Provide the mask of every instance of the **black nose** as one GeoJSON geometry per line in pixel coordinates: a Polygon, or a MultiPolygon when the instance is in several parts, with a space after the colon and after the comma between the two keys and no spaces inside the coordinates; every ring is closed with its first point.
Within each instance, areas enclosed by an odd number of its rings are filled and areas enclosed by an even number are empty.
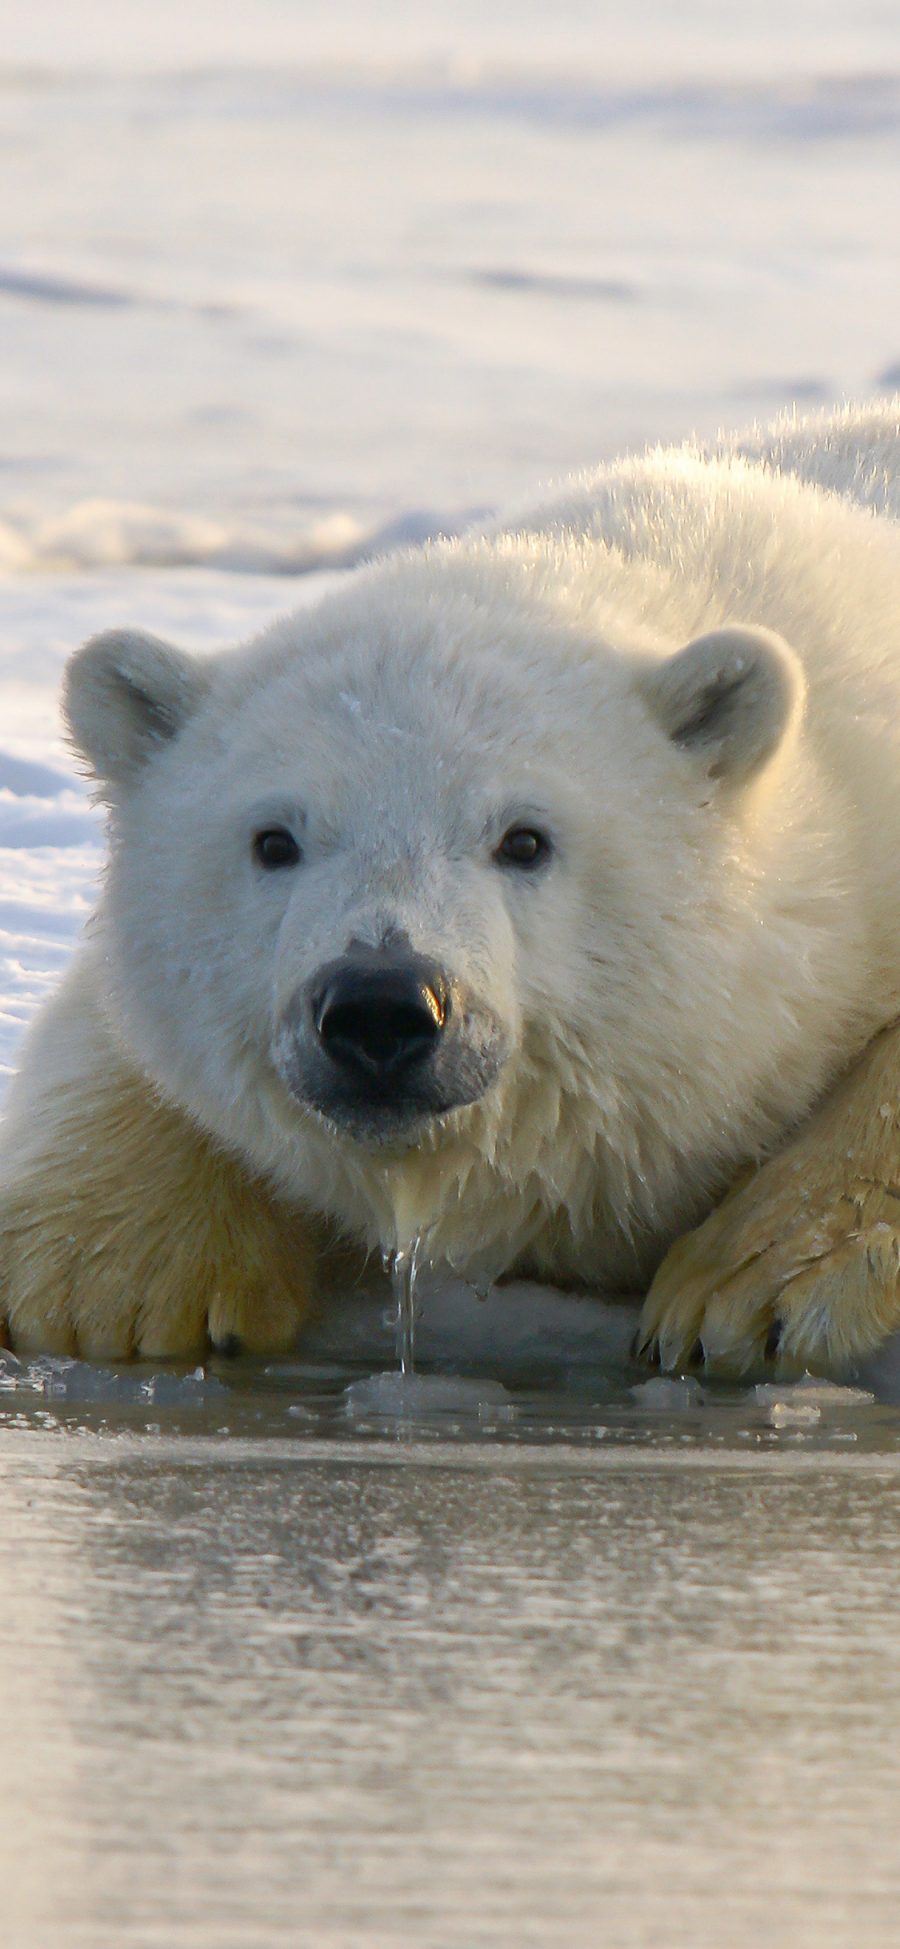
{"type": "Polygon", "coordinates": [[[317,1036],[330,1058],[343,1068],[371,1081],[388,1081],[425,1062],[435,1051],[449,1014],[450,1000],[447,984],[438,970],[422,962],[373,968],[348,962],[331,967],[313,999],[313,1017],[317,1036]]]}

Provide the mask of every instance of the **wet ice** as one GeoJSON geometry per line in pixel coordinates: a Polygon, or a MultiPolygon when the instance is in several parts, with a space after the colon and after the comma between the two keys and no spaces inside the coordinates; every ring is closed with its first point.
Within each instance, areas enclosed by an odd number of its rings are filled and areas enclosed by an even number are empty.
{"type": "Polygon", "coordinates": [[[353,1382],[345,1388],[344,1399],[349,1417],[376,1416],[391,1419],[428,1419],[435,1417],[475,1416],[492,1420],[513,1418],[516,1410],[508,1390],[500,1382],[482,1378],[448,1377],[432,1374],[387,1371],[353,1382]]]}
{"type": "Polygon", "coordinates": [[[121,1406],[155,1406],[175,1409],[227,1398],[227,1389],[201,1365],[186,1375],[170,1369],[125,1371],[65,1356],[40,1355],[27,1360],[6,1351],[0,1353],[0,1394],[39,1396],[58,1403],[106,1403],[121,1406]]]}

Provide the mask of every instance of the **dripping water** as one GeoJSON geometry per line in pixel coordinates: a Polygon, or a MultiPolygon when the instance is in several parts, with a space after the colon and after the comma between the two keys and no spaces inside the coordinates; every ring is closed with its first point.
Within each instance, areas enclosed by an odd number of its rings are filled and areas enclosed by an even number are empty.
{"type": "Polygon", "coordinates": [[[402,1375],[412,1375],[415,1370],[415,1293],[422,1249],[422,1239],[418,1235],[409,1245],[386,1253],[384,1259],[385,1269],[389,1275],[397,1306],[396,1329],[396,1344],[398,1364],[402,1375]]]}

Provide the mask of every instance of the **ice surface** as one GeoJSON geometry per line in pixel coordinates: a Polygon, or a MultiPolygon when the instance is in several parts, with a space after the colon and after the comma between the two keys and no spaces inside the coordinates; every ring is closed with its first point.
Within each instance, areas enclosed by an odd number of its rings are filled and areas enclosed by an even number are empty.
{"type": "Polygon", "coordinates": [[[92,1439],[80,1414],[78,1435],[1,1426],[0,1625],[3,1941],[14,1949],[521,1949],[896,1949],[900,1888],[897,1818],[900,1691],[896,1681],[900,1574],[897,1447],[812,1454],[769,1429],[753,1450],[714,1452],[697,1415],[676,1431],[659,1419],[636,1453],[603,1441],[574,1453],[563,1441],[519,1451],[482,1430],[466,1450],[419,1438],[417,1427],[344,1428],[332,1446],[308,1442],[302,1423],[290,1442],[204,1438],[92,1439]]]}

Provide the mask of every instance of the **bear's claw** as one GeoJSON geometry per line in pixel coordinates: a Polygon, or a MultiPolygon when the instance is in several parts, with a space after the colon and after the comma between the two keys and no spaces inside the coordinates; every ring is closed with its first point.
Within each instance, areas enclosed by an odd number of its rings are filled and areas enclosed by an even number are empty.
{"type": "MultiPolygon", "coordinates": [[[[837,1211],[815,1222],[809,1216],[789,1237],[771,1239],[749,1256],[731,1253],[733,1222],[741,1213],[726,1204],[695,1232],[678,1242],[664,1262],[648,1295],[642,1320],[642,1349],[666,1371],[692,1365],[701,1346],[705,1371],[735,1376],[774,1365],[779,1373],[842,1369],[873,1350],[900,1322],[900,1233],[895,1222],[884,1216],[885,1201],[896,1196],[884,1187],[860,1187],[859,1196],[841,1198],[837,1211]],[[722,1222],[727,1210],[732,1223],[722,1222]]],[[[752,1185],[739,1194],[741,1200],[753,1199],[752,1185]]]]}
{"type": "Polygon", "coordinates": [[[707,1371],[733,1376],[774,1365],[779,1375],[814,1369],[838,1371],[869,1355],[900,1323],[900,1028],[895,1024],[876,1037],[787,1148],[737,1184],[700,1227],[676,1241],[658,1271],[644,1305],[638,1336],[644,1349],[656,1344],[663,1369],[683,1367],[702,1340],[707,1371]]]}
{"type": "Polygon", "coordinates": [[[36,1166],[0,1186],[0,1296],[10,1344],[17,1353],[47,1352],[91,1359],[201,1358],[211,1342],[220,1350],[271,1353],[290,1349],[310,1309],[315,1245],[307,1221],[280,1203],[174,1108],[159,1101],[143,1078],[112,1064],[89,1110],[61,1123],[36,1166]]]}

